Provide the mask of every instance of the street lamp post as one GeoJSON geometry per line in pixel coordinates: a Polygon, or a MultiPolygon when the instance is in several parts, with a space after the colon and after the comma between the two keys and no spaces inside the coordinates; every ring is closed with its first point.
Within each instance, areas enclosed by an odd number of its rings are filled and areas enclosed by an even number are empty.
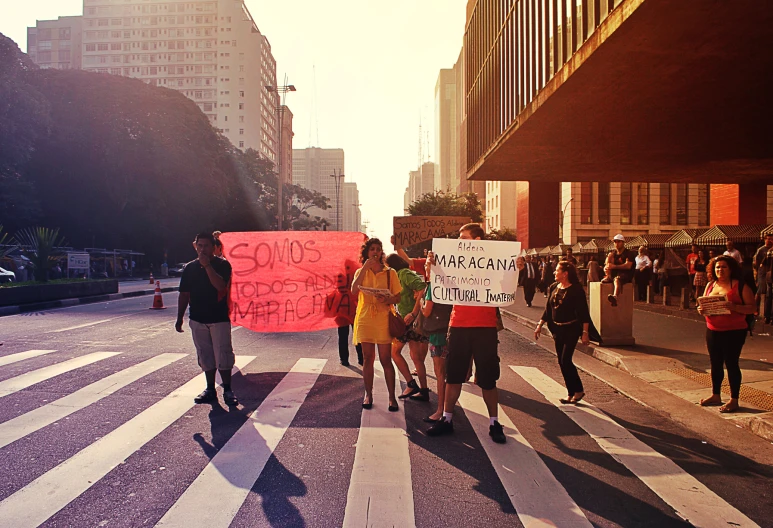
{"type": "Polygon", "coordinates": [[[336,191],[336,230],[340,232],[340,222],[339,218],[340,206],[340,196],[339,198],[340,190],[340,181],[345,177],[341,169],[334,169],[330,177],[335,179],[336,191]]]}
{"type": "Polygon", "coordinates": [[[284,227],[283,216],[283,187],[284,181],[282,173],[282,160],[283,156],[282,149],[282,135],[284,110],[286,97],[287,92],[292,92],[296,91],[295,85],[286,85],[279,86],[265,85],[265,87],[268,92],[282,95],[281,104],[276,105],[276,112],[279,118],[278,129],[278,151],[279,153],[277,167],[278,167],[277,204],[277,230],[282,231],[284,227]]]}

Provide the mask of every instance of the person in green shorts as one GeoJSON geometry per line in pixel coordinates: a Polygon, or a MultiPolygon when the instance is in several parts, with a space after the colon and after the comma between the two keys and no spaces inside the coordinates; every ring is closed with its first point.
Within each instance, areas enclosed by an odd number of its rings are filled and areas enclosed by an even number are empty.
{"type": "MultiPolygon", "coordinates": [[[[425,295],[421,303],[421,309],[425,319],[425,327],[429,342],[429,348],[432,359],[437,382],[438,406],[435,412],[423,420],[428,423],[435,423],[443,418],[445,396],[446,358],[448,353],[447,342],[447,335],[452,305],[435,304],[432,300],[431,285],[427,286],[425,295]]],[[[426,276],[429,276],[431,264],[428,259],[425,264],[426,268],[426,276]]]]}

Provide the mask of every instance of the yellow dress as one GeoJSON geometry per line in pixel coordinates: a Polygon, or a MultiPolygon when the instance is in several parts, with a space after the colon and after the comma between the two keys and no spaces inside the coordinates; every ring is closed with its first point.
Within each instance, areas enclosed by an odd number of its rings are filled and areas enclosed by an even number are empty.
{"type": "MultiPolygon", "coordinates": [[[[373,296],[359,292],[357,310],[354,322],[353,343],[357,344],[362,343],[391,344],[392,338],[389,333],[388,314],[391,306],[380,302],[373,296]]],[[[368,269],[361,285],[365,287],[387,289],[391,291],[393,295],[397,295],[402,291],[398,275],[394,269],[385,267],[379,274],[368,269]],[[389,280],[386,273],[390,273],[389,280]]],[[[361,270],[355,271],[354,280],[356,280],[361,270]]]]}

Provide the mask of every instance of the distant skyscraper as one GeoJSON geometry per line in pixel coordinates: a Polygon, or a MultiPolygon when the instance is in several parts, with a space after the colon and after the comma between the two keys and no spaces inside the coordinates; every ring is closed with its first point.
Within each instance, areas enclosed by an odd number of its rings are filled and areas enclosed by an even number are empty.
{"type": "Polygon", "coordinates": [[[434,186],[436,190],[457,192],[460,183],[457,171],[457,150],[460,144],[459,133],[461,122],[458,113],[458,99],[456,77],[456,69],[441,69],[437,81],[435,89],[435,161],[434,186]]]}
{"type": "Polygon", "coordinates": [[[42,67],[62,67],[63,61],[66,30],[63,24],[74,18],[82,23],[77,32],[83,38],[76,43],[74,25],[70,30],[72,67],[90,71],[137,78],[146,83],[179,91],[195,102],[215,126],[239,149],[252,148],[274,163],[278,161],[278,139],[277,94],[267,90],[265,86],[276,86],[276,64],[267,38],[262,35],[243,0],[167,0],[161,3],[144,0],[84,0],[84,17],[63,17],[56,21],[39,21],[37,26],[28,30],[30,57],[42,67]],[[57,27],[59,36],[58,58],[53,53],[56,46],[53,30],[57,27]]]}
{"type": "Polygon", "coordinates": [[[40,68],[65,69],[81,69],[82,20],[81,16],[65,16],[55,20],[37,21],[36,26],[27,28],[27,52],[30,57],[40,68]]]}
{"type": "Polygon", "coordinates": [[[340,230],[360,231],[361,215],[359,205],[359,196],[356,183],[331,177],[334,173],[345,174],[343,149],[324,149],[316,147],[312,147],[304,149],[293,149],[292,178],[293,183],[308,189],[318,191],[329,199],[330,208],[325,211],[317,209],[308,212],[313,216],[319,216],[327,219],[330,229],[336,229],[336,184],[340,185],[338,192],[340,203],[340,230]]]}

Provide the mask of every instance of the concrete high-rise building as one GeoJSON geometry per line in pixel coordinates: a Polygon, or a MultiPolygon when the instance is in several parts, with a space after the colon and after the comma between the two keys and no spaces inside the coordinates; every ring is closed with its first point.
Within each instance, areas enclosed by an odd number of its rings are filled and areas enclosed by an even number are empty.
{"type": "Polygon", "coordinates": [[[31,60],[41,68],[64,69],[81,69],[82,17],[78,16],[65,16],[54,20],[36,21],[36,27],[27,27],[27,52],[31,60]]]}
{"type": "Polygon", "coordinates": [[[280,137],[280,154],[281,158],[280,169],[281,181],[288,183],[293,183],[292,172],[292,166],[293,154],[292,143],[294,135],[292,125],[293,119],[293,115],[288,106],[284,105],[280,107],[280,119],[282,122],[280,137]]]}
{"type": "Polygon", "coordinates": [[[457,150],[460,146],[459,135],[461,124],[458,113],[458,104],[459,98],[457,92],[456,73],[455,69],[441,69],[438,78],[435,89],[435,156],[434,189],[442,191],[451,191],[456,192],[460,184],[457,163],[457,150]]]}
{"type": "Polygon", "coordinates": [[[418,200],[425,194],[434,192],[435,188],[435,164],[431,162],[425,162],[418,170],[410,171],[408,185],[404,194],[404,209],[407,209],[409,205],[418,200]]]}
{"type": "MultiPolygon", "coordinates": [[[[239,149],[253,148],[275,164],[278,160],[278,141],[277,95],[265,86],[276,86],[276,65],[268,40],[260,31],[243,0],[167,0],[162,3],[142,0],[85,0],[82,24],[82,68],[90,71],[138,78],[147,83],[180,91],[197,104],[215,126],[239,149]]],[[[39,49],[35,61],[40,63],[39,49]]]]}
{"type": "Polygon", "coordinates": [[[484,209],[485,207],[485,224],[486,230],[496,229],[499,230],[508,229],[515,230],[517,225],[516,186],[516,182],[502,181],[485,181],[486,187],[484,209]]]}
{"type": "Polygon", "coordinates": [[[344,153],[343,149],[326,149],[314,147],[303,149],[292,149],[292,179],[293,183],[308,189],[316,191],[328,198],[330,208],[325,211],[314,208],[309,214],[327,219],[330,229],[361,231],[361,212],[359,206],[359,195],[356,183],[345,181],[345,174],[344,153]],[[333,174],[343,174],[344,178],[332,177],[333,174]],[[337,211],[339,222],[338,228],[336,227],[337,211]]]}

